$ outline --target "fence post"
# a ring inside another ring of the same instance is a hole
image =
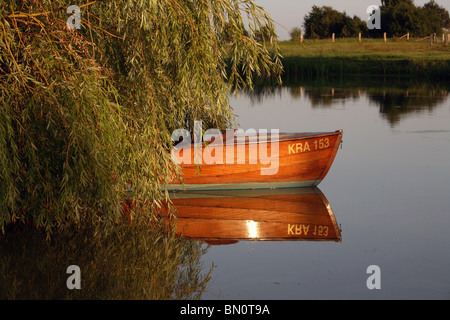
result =
[[[335,33],[333,33],[332,36],[332,42],[335,42]]]
[[[385,31],[384,33],[384,42],[388,41],[387,40],[387,36]]]
[[[430,47],[432,47],[433,40],[433,36],[431,33],[430,38]]]
[[[410,33],[407,33],[407,41],[409,41],[410,35]]]
[[[361,42],[362,37],[361,39],[362,36],[360,32],[359,35],[359,42]]]

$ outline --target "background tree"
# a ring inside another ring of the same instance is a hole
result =
[[[319,7],[317,6],[313,6],[311,11],[305,16],[303,25],[306,38],[329,38],[333,33],[338,37],[349,37],[357,35],[360,32],[365,32],[367,28],[366,24],[361,21],[361,19],[355,16],[353,18],[348,16],[345,12],[342,13],[328,6]]]
[[[186,121],[202,120],[205,129],[212,126],[221,129],[231,126],[234,119],[228,100],[231,87],[251,86],[253,77],[262,74],[280,75],[281,65],[276,46],[272,55],[252,38],[244,36],[243,19],[249,21],[252,33],[264,25],[274,29],[272,20],[264,10],[250,1],[115,0],[89,1],[62,0],[58,1],[40,0],[29,2],[11,0],[0,5],[0,229],[15,221],[30,221],[48,231],[67,225],[113,221],[121,215],[120,205],[131,182],[137,207],[134,213],[151,214],[151,207],[158,207],[158,199],[164,197],[164,186],[179,170],[170,160],[171,134],[174,129],[184,127]],[[81,30],[69,30],[66,25],[68,5],[78,5],[81,9]],[[228,40],[221,36],[225,28],[229,29]],[[226,68],[225,57],[230,57],[229,74]]]
[[[341,36],[346,37],[351,37],[356,36],[360,33],[364,34],[363,35],[367,34],[368,30],[367,23],[356,16],[351,17],[349,16],[344,12],[342,15],[343,26]]]
[[[424,37],[434,33],[438,34],[442,34],[444,28],[450,26],[450,20],[448,11],[444,7],[440,6],[433,0],[427,3],[422,7],[416,6],[412,0],[387,0],[382,2],[381,11],[381,30],[372,30],[368,33],[372,36],[382,36],[385,31],[390,36],[402,36],[407,33],[414,37]]]
[[[424,17],[429,17],[430,21],[431,28],[436,28],[440,33],[442,30],[442,28],[450,29],[450,16],[448,11],[443,7],[439,5],[433,0],[431,0],[423,6]]]
[[[382,13],[381,20],[381,24],[382,32],[387,32],[388,35],[393,36],[402,36],[409,32],[413,34],[416,34],[420,27],[419,26],[420,22],[419,17],[419,10],[414,4],[412,0],[391,0],[386,2],[385,8],[381,7]]]

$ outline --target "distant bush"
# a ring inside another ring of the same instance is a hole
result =
[[[301,35],[302,35],[302,31],[301,28],[297,27],[293,27],[289,33],[290,35],[290,39],[294,41],[300,39]]]

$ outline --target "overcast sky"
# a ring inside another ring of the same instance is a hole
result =
[[[357,15],[364,21],[366,21],[368,17],[366,10],[371,5],[381,5],[381,0],[254,0],[255,3],[263,7],[277,23],[276,25],[278,34],[280,40],[289,40],[289,31],[294,27],[302,27],[304,17],[311,9],[313,5],[320,6],[330,6],[341,12],[345,12],[351,16]],[[450,11],[450,0],[436,0],[437,3]],[[421,6],[430,1],[428,0],[415,0],[414,2],[416,6]]]

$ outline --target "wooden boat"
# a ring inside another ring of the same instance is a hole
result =
[[[180,178],[174,180],[167,186],[169,190],[213,189],[211,190],[235,189],[281,188],[286,187],[308,187],[317,186],[324,178],[330,169],[342,140],[343,130],[333,132],[315,133],[308,133],[278,134],[278,139],[258,139],[258,136],[248,136],[245,141],[236,142],[236,137],[231,136],[235,143],[230,143],[231,149],[227,149],[230,135],[223,135],[222,144],[218,144],[214,149],[216,159],[215,163],[208,162],[203,158],[201,163],[195,164],[195,152],[208,153],[208,149],[214,144],[204,144],[195,151],[193,145],[189,145],[190,157],[188,163],[181,163],[180,157],[176,158],[181,167],[182,173]],[[266,150],[268,156],[263,160],[260,150]],[[276,162],[276,168],[269,168],[274,167],[273,163],[268,163],[268,158]],[[251,158],[256,156],[257,160],[252,162]],[[241,160],[245,158],[245,163]]]
[[[341,241],[341,234],[331,207],[325,196],[316,186],[312,188],[294,188],[243,190],[213,190],[172,192],[171,199],[177,210],[176,227],[176,235],[195,240],[201,240],[211,244],[229,244],[244,240],[255,241],[294,241],[298,240],[315,241]]]

